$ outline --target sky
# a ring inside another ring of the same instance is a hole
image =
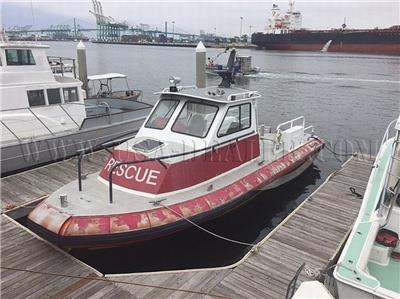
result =
[[[143,23],[148,24],[163,30],[165,20],[169,25],[169,31],[172,31],[172,21],[174,21],[175,32],[190,33],[197,33],[201,30],[223,36],[229,36],[240,35],[240,17],[243,17],[242,33],[247,34],[251,31],[262,31],[270,14],[270,10],[273,4],[278,4],[283,12],[288,8],[288,1],[246,1],[242,0],[174,1],[122,1],[102,0],[104,14],[112,17],[118,21],[126,21],[131,25]],[[400,0],[375,1],[361,0],[344,1],[314,0],[303,1],[297,0],[294,7],[301,12],[303,17],[303,28],[316,29],[339,28],[346,17],[347,28],[384,28],[400,23]],[[91,0],[55,0],[51,1],[35,0],[0,0],[1,10],[1,21],[2,27],[32,25],[36,28],[45,28],[51,25],[60,24],[72,25],[74,16],[83,27],[94,27],[95,19],[88,11],[93,9]]]

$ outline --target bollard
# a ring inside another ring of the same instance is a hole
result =
[[[206,49],[203,43],[200,41],[197,46],[196,49],[196,86],[199,88],[205,88],[206,86]]]
[[[79,79],[82,83],[82,87],[85,91],[87,96],[88,94],[88,78],[87,69],[86,52],[86,48],[82,41],[80,41],[77,46],[77,57],[78,61]]]
[[[64,208],[68,207],[67,195],[65,194],[60,194],[60,203],[62,208]]]

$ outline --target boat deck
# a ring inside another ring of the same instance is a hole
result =
[[[260,243],[256,252],[249,253],[240,261],[234,265],[223,268],[155,273],[132,274],[106,277],[43,240],[37,238],[5,214],[1,215],[1,294],[6,298],[35,298],[52,297],[107,298],[111,297],[126,298],[155,298],[159,297],[188,298],[284,298],[288,284],[301,264],[305,261],[311,268],[324,268],[329,264],[346,237],[358,213],[362,200],[350,192],[349,188],[354,187],[358,193],[363,194],[368,180],[373,160],[367,157],[352,157],[283,221]],[[31,201],[51,193],[77,177],[76,166],[76,158],[61,162],[2,179],[2,206],[4,210],[15,205],[29,207]],[[83,165],[83,174],[98,171],[102,166],[107,156],[106,152],[98,152],[87,157]],[[299,276],[299,283],[309,279],[304,273]]]

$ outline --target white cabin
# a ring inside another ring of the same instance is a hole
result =
[[[35,137],[51,133],[53,134],[72,129],[77,129],[86,116],[83,92],[81,88],[82,82],[73,78],[54,75],[47,59],[46,52],[47,46],[35,44],[2,42],[0,46],[0,89],[1,99],[0,108],[1,114],[0,119],[2,127],[2,142],[12,141]]]
[[[268,20],[267,24],[265,28],[265,33],[272,34],[286,34],[291,32],[302,28],[302,19],[301,12],[294,10],[294,1],[290,0],[289,3],[289,8],[286,14],[282,15],[280,10],[277,4],[273,4],[273,8],[271,10],[271,16]]]
[[[240,136],[257,132],[257,128],[256,99],[261,96],[256,92],[252,92],[238,88],[232,88],[226,89],[214,87],[209,87],[202,89],[198,89],[194,87],[182,87],[178,92],[170,91],[166,89],[160,93],[161,97],[159,102],[149,116],[147,120],[136,136],[136,139],[150,137],[163,142],[170,141],[174,141],[184,145],[189,149],[198,149],[208,147]]]

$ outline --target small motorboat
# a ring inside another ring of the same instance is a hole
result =
[[[310,166],[324,145],[324,141],[314,135],[312,126],[306,126],[303,116],[281,123],[274,130],[259,123],[256,100],[262,96],[257,92],[229,86],[229,81],[224,82],[220,86],[201,88],[176,86],[177,80],[171,79],[172,86],[161,91],[159,100],[152,112],[134,138],[116,147],[100,172],[86,176],[64,186],[38,205],[28,216],[28,226],[38,234],[64,248],[81,247],[85,248],[110,247],[157,238],[184,229],[191,225],[187,220],[198,223],[220,216],[247,202],[260,191],[277,187],[295,178]]]
[[[208,74],[214,75],[218,75],[219,72],[227,70],[229,65],[232,64],[233,66],[233,73],[234,77],[238,77],[243,76],[256,74],[260,72],[260,67],[252,67],[252,56],[246,55],[248,56],[242,55],[237,55],[235,49],[231,49],[229,59],[228,57],[228,62],[226,66],[215,62],[218,57],[222,54],[227,52],[230,49],[228,48],[223,52],[219,53],[215,58],[208,58],[208,62],[206,65],[206,70]]]
[[[143,94],[141,90],[135,89],[131,89],[128,82],[127,76],[123,74],[117,73],[105,73],[107,74],[92,75],[88,77],[89,85],[91,82],[93,93],[88,97],[93,98],[102,98],[106,97],[113,98],[117,98],[127,100],[131,100],[135,101],[139,99]],[[126,90],[121,90],[113,91],[112,81],[117,79],[120,79],[125,81],[126,86]]]
[[[315,298],[357,298],[371,299],[376,298],[400,298],[400,243],[399,239],[400,231],[400,117],[388,126],[372,169],[359,213],[352,230],[338,259],[333,271],[327,271],[324,281],[329,282],[326,286],[318,281],[303,282],[293,297],[297,299]],[[331,294],[337,294],[335,297]]]

